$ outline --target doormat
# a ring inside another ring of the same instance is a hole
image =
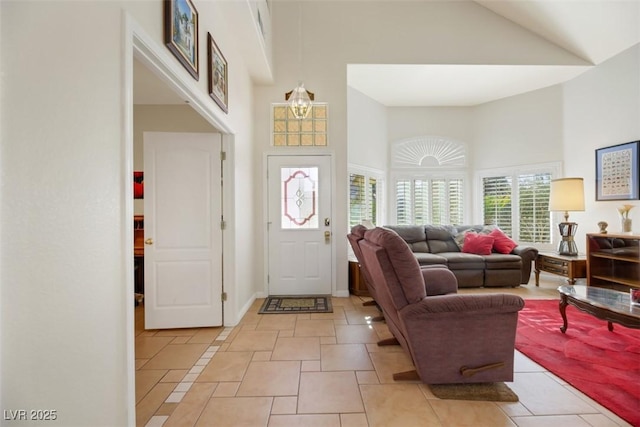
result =
[[[261,314],[284,313],[332,313],[333,311],[330,297],[322,296],[269,296],[264,302],[258,313]]]
[[[452,384],[429,384],[428,387],[435,396],[441,399],[466,400],[483,401],[510,402],[518,402],[519,398],[507,385],[501,382],[493,383],[474,383]]]

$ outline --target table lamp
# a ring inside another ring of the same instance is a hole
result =
[[[562,239],[559,246],[558,253],[561,255],[578,256],[578,252],[574,237],[577,230],[577,223],[568,221],[569,215],[569,211],[584,211],[584,187],[582,178],[562,178],[551,181],[549,204],[549,211],[564,211],[564,221],[558,224],[559,229]]]

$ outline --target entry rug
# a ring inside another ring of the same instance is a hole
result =
[[[483,401],[510,402],[518,402],[519,398],[507,385],[501,382],[493,383],[475,383],[453,384],[431,384],[427,386],[435,396],[441,399],[466,400]]]
[[[332,313],[333,311],[330,297],[324,296],[268,296],[259,311],[259,314],[286,313]]]

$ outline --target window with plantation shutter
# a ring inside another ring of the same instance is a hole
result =
[[[512,178],[509,176],[496,176],[494,177],[486,177],[482,179],[483,199],[483,210],[484,224],[491,224],[497,226],[508,235],[513,236],[512,229]]]
[[[556,165],[543,166],[519,167],[518,169],[506,170],[499,174],[491,173],[480,174],[483,219],[485,224],[492,224],[497,226],[519,243],[535,244],[541,247],[552,244],[553,237],[551,216],[549,210],[550,181],[560,167]]]
[[[371,172],[356,172],[354,171],[349,173],[349,228],[361,223],[365,220],[369,220],[375,225],[381,220],[380,216],[381,212],[378,205],[380,203],[381,195],[379,185],[382,178]]]
[[[519,225],[518,226],[520,240],[532,243],[551,243],[551,227],[550,214],[548,209],[549,203],[551,173],[538,173],[518,176]]]
[[[412,189],[411,180],[398,180],[396,183],[396,223],[400,225],[405,225],[412,224],[413,220],[412,197]]]
[[[450,224],[461,224],[463,216],[463,191],[462,178],[442,178],[438,179],[396,179],[396,223],[400,225],[421,224],[433,224],[437,225]]]
[[[350,228],[362,222],[362,220],[366,218],[366,195],[365,176],[351,173],[350,176],[350,190],[349,221]]]

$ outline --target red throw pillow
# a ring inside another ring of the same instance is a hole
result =
[[[497,253],[507,254],[511,253],[513,249],[517,246],[517,243],[510,238],[503,232],[499,229],[495,229],[488,234],[494,238],[493,248]]]
[[[465,236],[462,252],[467,253],[482,255],[489,255],[491,254],[494,242],[494,238],[490,235],[480,234],[473,232],[467,232]]]

